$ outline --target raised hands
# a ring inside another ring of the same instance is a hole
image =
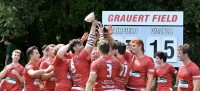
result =
[[[85,32],[81,38],[81,42],[85,42],[83,41],[87,40],[88,36],[88,32]]]
[[[110,25],[106,26],[106,27],[108,31],[108,34],[111,35],[112,35],[113,31],[112,29],[112,25]]]
[[[112,25],[104,26],[103,25],[101,22],[99,22],[98,27],[98,29],[97,29],[100,35],[100,37],[108,38],[108,36],[112,35],[113,31],[112,29]],[[103,35],[102,36],[102,34],[103,34]]]
[[[103,28],[104,28],[102,23],[100,22],[98,22],[98,28],[97,29],[99,33],[103,33]]]
[[[95,20],[93,22],[92,20],[92,25],[96,27],[98,25],[99,21]]]

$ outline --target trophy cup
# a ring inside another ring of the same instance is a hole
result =
[[[84,20],[87,22],[91,22],[95,20],[95,17],[94,12],[92,12],[86,16]]]
[[[91,22],[95,20],[95,17],[94,12],[92,12],[86,16],[84,20],[84,21],[89,22]],[[103,28],[104,33],[108,32],[107,28],[105,26],[104,28],[104,24],[103,26],[104,30]],[[100,28],[101,21],[100,23],[99,21],[99,24],[95,27]]]
[[[94,12],[92,12],[86,16],[84,20],[84,21],[89,22],[89,23],[94,21],[95,19],[95,17]],[[99,24],[95,27],[98,28],[99,28],[101,23],[100,21]]]

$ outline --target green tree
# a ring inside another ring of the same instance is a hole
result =
[[[193,55],[191,55],[191,59],[194,60],[195,63],[199,66],[200,66],[200,60],[199,62],[200,57],[199,48],[200,44],[199,39],[200,41],[200,27],[199,29],[200,23],[200,1],[198,0],[184,0],[183,7],[184,5],[184,43],[188,43],[192,47],[192,51]]]
[[[40,7],[44,0],[32,0],[34,1],[26,0],[0,0],[0,13],[1,11],[0,18],[0,31],[1,35],[7,36],[11,36],[9,37],[13,38],[26,35],[29,32],[26,30],[28,26],[30,26],[35,19],[36,16],[38,16],[38,12],[39,12],[38,8]]]

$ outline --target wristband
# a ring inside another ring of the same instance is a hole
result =
[[[89,34],[88,39],[86,44],[90,46],[94,46],[95,35],[93,34]]]
[[[104,37],[103,33],[98,33],[100,34],[100,38],[104,38]]]

